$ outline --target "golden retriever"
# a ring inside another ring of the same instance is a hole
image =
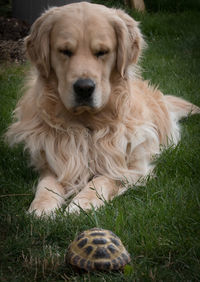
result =
[[[160,153],[160,145],[177,144],[180,138],[179,119],[191,113],[199,113],[200,109],[185,100],[168,95],[163,95],[159,90],[152,87],[136,75],[138,59],[145,44],[137,22],[121,10],[111,9],[104,6],[84,2],[48,9],[33,25],[31,31],[25,42],[28,56],[34,67],[33,73],[24,96],[20,100],[15,111],[15,121],[8,130],[7,137],[11,144],[23,142],[31,157],[31,162],[40,172],[40,178],[37,188],[35,197],[29,209],[30,212],[34,211],[36,215],[49,214],[65,202],[65,198],[72,194],[76,193],[68,207],[69,212],[79,211],[80,208],[85,209],[96,208],[124,192],[131,183],[135,184],[153,171],[152,156]]]

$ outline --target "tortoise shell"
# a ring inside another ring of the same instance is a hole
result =
[[[87,230],[79,234],[71,244],[69,245],[66,258],[68,262],[72,265],[87,271],[100,270],[118,270],[124,267],[128,263],[130,262],[130,256],[119,238],[112,231],[98,228],[92,228],[94,229]]]

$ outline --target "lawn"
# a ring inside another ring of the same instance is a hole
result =
[[[115,199],[104,207],[96,211],[82,212],[80,216],[72,215],[63,216],[63,209],[58,212],[55,220],[49,219],[36,219],[26,213],[34,195],[32,188],[37,180],[38,176],[28,165],[28,155],[23,152],[23,146],[11,149],[0,139],[0,146],[0,224],[1,228],[0,237],[0,281],[200,281],[200,132],[200,116],[193,116],[182,121],[182,140],[176,148],[163,149],[163,154],[156,160],[156,178],[147,180],[145,187],[132,187],[123,195]],[[200,106],[200,35],[199,31],[200,21],[200,11],[183,11],[169,12],[165,11],[141,14],[131,13],[140,22],[148,47],[141,62],[143,69],[143,77],[159,87],[164,93],[168,93],[183,97]],[[96,273],[76,273],[70,266],[65,264],[65,254],[67,246],[79,232],[96,226],[112,230],[119,236],[130,253],[132,260],[130,266],[125,268],[124,272]],[[29,69],[29,65],[4,64],[0,66],[0,134],[2,135],[11,121],[11,113],[20,95],[25,75]],[[95,1],[111,4],[116,1]]]

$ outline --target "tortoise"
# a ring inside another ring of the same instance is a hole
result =
[[[130,262],[130,256],[118,236],[115,235],[112,231],[99,228],[92,228],[81,233],[76,237],[74,241],[70,244],[68,248],[66,257],[66,261],[77,268],[83,269],[87,271],[104,270],[118,270],[123,268],[126,264]]]

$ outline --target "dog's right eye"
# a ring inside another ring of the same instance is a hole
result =
[[[65,50],[60,50],[61,53],[69,57],[71,57],[73,54],[73,52],[68,49],[63,49]]]
[[[101,50],[97,52],[96,51],[95,55],[97,58],[102,57],[110,52],[107,50]]]

